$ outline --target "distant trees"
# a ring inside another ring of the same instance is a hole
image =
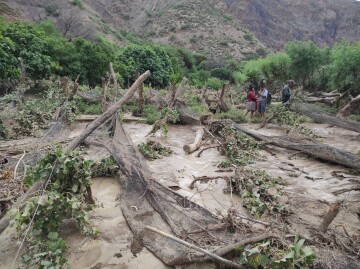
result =
[[[331,58],[332,62],[330,70],[331,70],[331,83],[333,88],[339,89],[343,91],[349,90],[355,96],[360,94],[360,41],[356,41],[358,42],[352,44],[348,43],[341,43],[336,45],[331,51]]]
[[[291,42],[286,45],[284,52],[270,54],[266,57],[248,61],[240,61],[230,57],[226,59],[207,57],[201,54],[184,49],[170,46],[150,45],[136,38],[130,33],[122,31],[120,36],[131,45],[121,48],[117,45],[99,37],[91,41],[80,37],[70,38],[65,27],[61,33],[51,21],[42,21],[36,25],[22,22],[6,23],[0,19],[0,78],[20,78],[20,56],[26,67],[27,77],[34,79],[46,78],[52,74],[70,77],[74,80],[80,74],[80,82],[94,85],[101,82],[101,78],[107,75],[109,62],[113,62],[120,84],[130,85],[136,78],[136,74],[149,70],[153,73],[147,82],[157,87],[165,87],[170,83],[178,83],[184,75],[189,78],[189,84],[198,87],[210,87],[217,90],[226,81],[240,85],[251,82],[256,85],[263,79],[267,81],[270,88],[280,88],[289,77],[295,79],[304,89],[313,91],[320,90],[327,91],[336,89],[342,91],[350,90],[353,95],[360,94],[360,41],[353,43],[341,43],[331,48],[319,48],[314,42]]]

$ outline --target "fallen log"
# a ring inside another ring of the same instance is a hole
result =
[[[187,144],[183,146],[183,150],[188,154],[189,154],[199,149],[201,145],[201,143],[204,133],[204,128],[200,128],[196,133],[196,136],[194,142],[191,144]]]
[[[245,128],[239,125],[234,124],[234,122],[230,120],[206,121],[206,118],[204,123],[210,125],[211,129],[217,133],[226,126],[232,126],[238,131],[246,134],[258,140],[266,141],[273,145],[284,148],[295,150],[302,152],[319,159],[339,164],[348,167],[355,169],[360,169],[360,158],[355,154],[320,143],[304,144],[297,143],[293,141],[288,137],[283,138],[281,137],[270,137],[256,133]]]
[[[360,123],[355,121],[347,120],[338,117],[332,116],[323,111],[318,107],[314,105],[310,104],[306,104],[301,102],[296,102],[290,106],[290,110],[306,116],[310,118],[316,122],[317,123],[325,123],[342,128],[360,133]]]
[[[78,146],[97,128],[114,114],[115,114],[118,109],[129,100],[140,84],[150,75],[150,71],[146,71],[145,73],[140,76],[122,98],[110,107],[106,112],[101,115],[96,119],[84,130],[80,136],[75,139],[67,148],[67,150],[74,150]],[[11,208],[9,211],[18,209],[21,203],[25,202],[27,200],[42,187],[43,183],[42,181],[36,181],[31,187]],[[8,212],[0,221],[0,234],[5,230],[8,225],[10,221],[10,215]]]

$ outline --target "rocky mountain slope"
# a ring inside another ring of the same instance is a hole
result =
[[[302,1],[280,0],[164,0],[8,0],[0,0],[0,12],[4,16],[11,19],[27,19],[33,21],[48,19],[55,21],[61,32],[69,38],[76,36],[84,36],[91,37],[100,32],[120,42],[124,42],[130,31],[142,39],[158,43],[175,45],[208,54],[215,58],[220,57],[250,58],[256,55],[263,55],[269,49],[280,50],[287,41],[296,40],[312,40],[320,45],[332,45],[335,41],[360,39],[360,3],[353,0],[306,0]]]

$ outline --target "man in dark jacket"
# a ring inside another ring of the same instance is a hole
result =
[[[289,104],[289,102],[292,92],[291,92],[294,87],[297,84],[293,81],[295,80],[288,80],[287,83],[287,85],[285,85],[282,91],[282,103],[285,104]]]

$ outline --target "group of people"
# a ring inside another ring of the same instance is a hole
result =
[[[255,85],[251,84],[249,85],[248,89],[246,105],[246,111],[247,109],[246,116],[250,111],[251,115],[251,118],[253,118],[254,112],[258,111],[260,114],[262,118],[265,114],[266,107],[268,103],[269,97],[269,93],[266,87],[266,82],[261,80],[260,84],[260,88],[256,97],[254,86]],[[290,101],[290,98],[292,93],[291,91],[296,84],[293,80],[288,80],[286,85],[283,87],[282,92],[282,103],[286,105],[288,105]]]

